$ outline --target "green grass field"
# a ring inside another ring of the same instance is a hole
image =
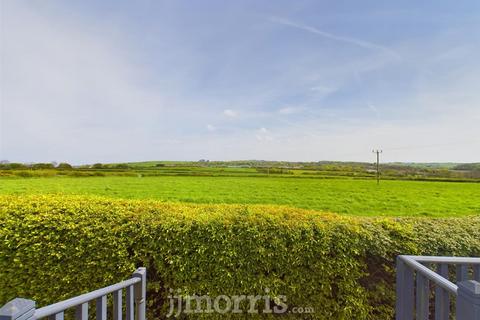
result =
[[[276,204],[346,214],[372,216],[429,216],[442,217],[480,214],[480,183],[471,183],[404,181],[382,181],[378,187],[373,180],[291,178],[267,177],[210,177],[178,176],[138,177],[108,177],[62,177],[15,179],[0,179],[0,194],[39,194],[43,193],[86,194],[129,199],[155,199],[163,201],[206,203],[267,204]]]

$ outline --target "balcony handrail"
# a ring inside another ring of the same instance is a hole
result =
[[[125,288],[135,284],[141,282],[141,278],[132,278],[110,286],[109,286],[90,292],[56,303],[40,308],[35,310],[35,319],[37,319],[53,315],[66,310],[67,309],[74,307],[93,300],[106,295]]]
[[[451,293],[456,296],[458,290],[458,286],[453,283],[447,279],[446,279],[437,273],[418,262],[418,261],[447,263],[445,257],[437,257],[442,258],[441,262],[437,260],[431,259],[418,259],[414,256],[398,256],[402,261],[413,269],[419,272],[427,278]],[[438,258],[436,257],[428,257],[431,258]],[[427,258],[426,256],[422,258]],[[464,261],[464,259],[461,260]]]
[[[124,309],[126,314],[125,320],[145,320],[146,308],[146,268],[141,267],[133,273],[131,278],[103,288],[99,289],[65,300],[37,309],[35,301],[22,298],[15,298],[0,308],[0,320],[35,320],[47,317],[52,320],[64,320],[65,311],[75,307],[75,320],[89,320],[89,301],[95,301],[96,317],[97,320],[107,320],[107,295],[113,295],[113,320],[122,320]],[[123,291],[125,288],[125,308],[123,308]]]
[[[457,264],[463,264],[480,265],[480,257],[455,257],[433,256],[418,256],[406,255],[402,255],[399,257],[408,258],[414,260],[418,262],[431,262],[436,263]]]
[[[466,257],[451,257],[399,255],[397,261],[396,290],[397,294],[396,307],[396,320],[429,320],[433,314],[436,320],[449,320],[453,314],[457,320],[480,320],[480,258]],[[450,280],[451,274],[449,268],[452,264],[456,268],[456,280]],[[432,296],[432,287],[433,283],[434,294]]]

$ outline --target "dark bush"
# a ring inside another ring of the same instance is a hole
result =
[[[64,170],[70,170],[74,168],[69,164],[67,163],[60,163],[59,165],[58,163],[57,169]]]

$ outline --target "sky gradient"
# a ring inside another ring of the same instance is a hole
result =
[[[72,163],[117,162],[152,160],[227,160],[252,159],[306,161],[334,160],[373,161],[372,149],[383,149],[383,161],[428,162],[480,162],[480,1],[408,1],[396,2],[374,1],[104,1],[1,0],[0,5],[0,160],[27,162],[67,161]]]

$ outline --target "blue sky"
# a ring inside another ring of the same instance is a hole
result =
[[[327,160],[373,161],[371,149],[382,148],[384,161],[480,162],[480,2],[476,1],[360,1],[29,1],[3,0],[1,4],[0,119],[0,158],[12,161],[66,161],[74,163],[115,162],[149,160],[197,160],[203,158],[215,160],[253,159],[310,161]]]

